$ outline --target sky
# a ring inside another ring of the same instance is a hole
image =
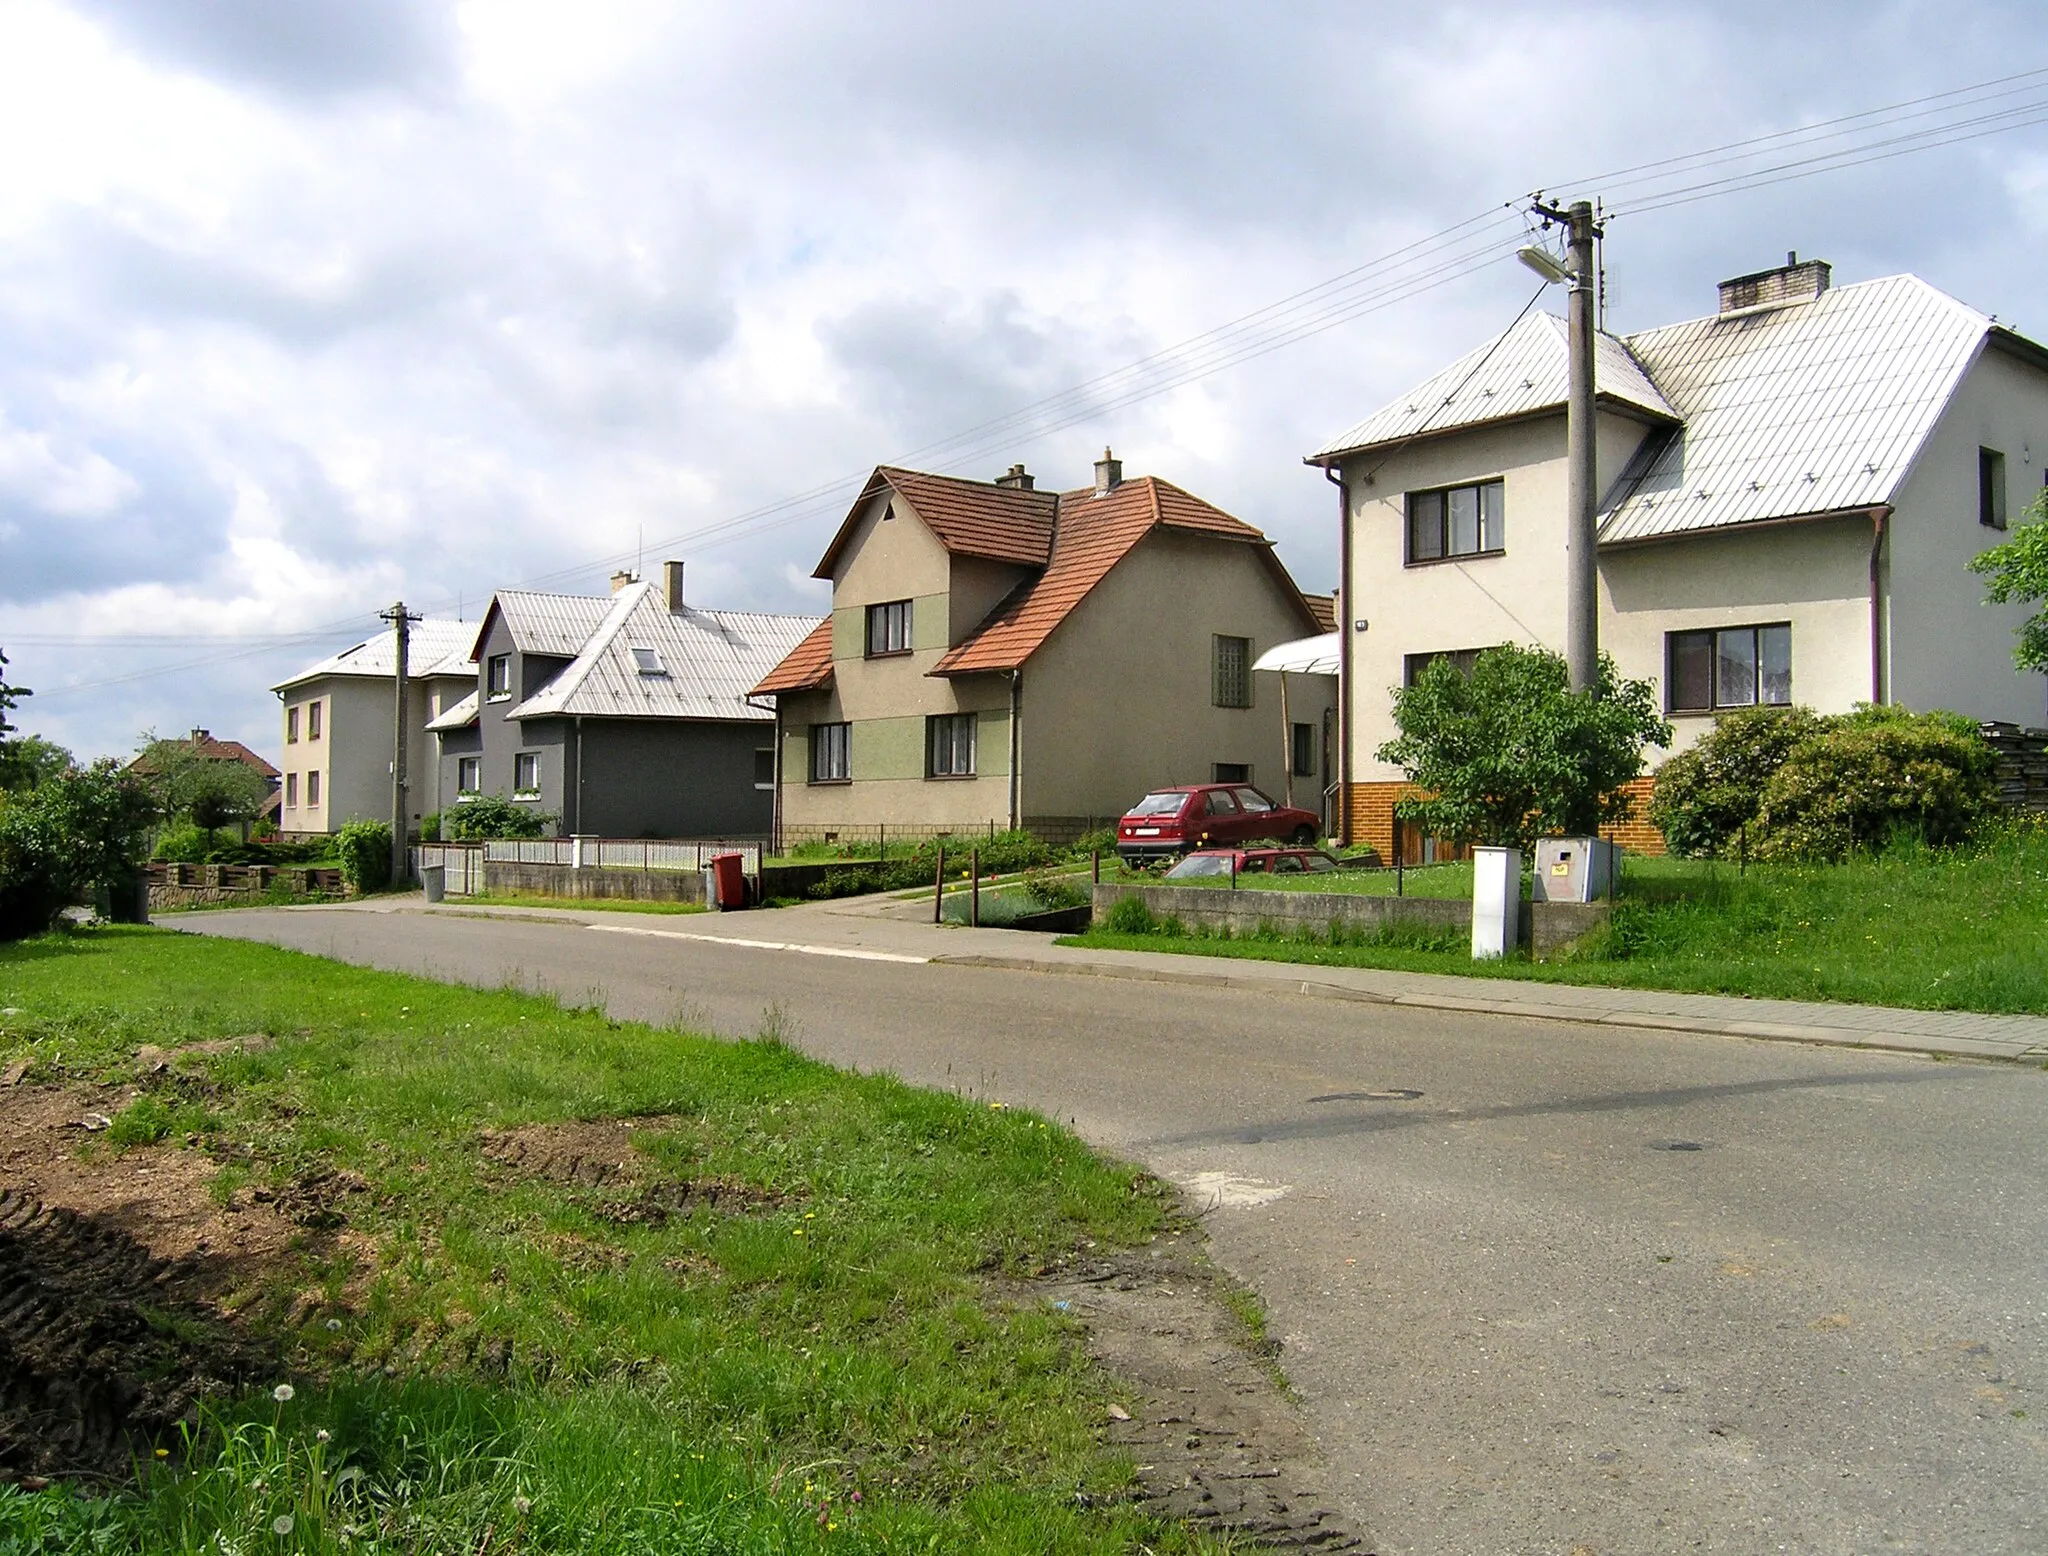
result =
[[[810,574],[865,472],[886,461],[988,478],[1021,461],[1049,488],[1085,485],[1103,447],[1265,529],[1304,589],[1327,590],[1336,572],[1335,496],[1303,455],[1509,323],[1537,288],[1514,258],[1530,190],[1604,201],[1608,327],[1623,333],[1712,311],[1716,281],[1800,255],[1830,260],[1837,284],[1909,270],[2034,337],[2048,339],[2048,136],[2043,77],[1985,89],[1975,113],[2008,130],[1780,182],[1760,174],[1819,147],[1877,152],[1980,99],[1919,100],[2048,65],[2031,6],[1983,3],[1409,5],[1120,0],[999,7],[955,0],[718,4],[512,0],[0,0],[0,639],[22,726],[91,757],[199,726],[279,754],[278,679],[373,632],[390,602],[475,621],[496,587],[603,593],[613,567],[683,557],[693,604],[821,614],[830,595]],[[1909,102],[1824,140],[1768,142],[1703,169],[1624,170]]]

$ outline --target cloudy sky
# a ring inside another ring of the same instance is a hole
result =
[[[891,459],[986,477],[1022,460],[1047,484],[1080,485],[1103,444],[1266,528],[1306,588],[1335,575],[1334,499],[1300,456],[1421,376],[1504,327],[1530,296],[1517,198],[1536,188],[1607,200],[1610,327],[1624,331],[1707,312],[1716,280],[1800,253],[1833,261],[1838,283],[1909,269],[2040,339],[2047,330],[2048,73],[1928,104],[1921,99],[2048,65],[2032,6],[1978,3],[1404,5],[1115,0],[1013,7],[914,0],[657,3],[653,0],[0,0],[0,646],[34,696],[22,722],[84,754],[128,752],[140,731],[207,727],[277,754],[274,679],[369,632],[390,600],[475,619],[492,588],[524,584],[600,593],[614,564],[682,554],[699,604],[818,612],[827,595],[808,575],[860,475]],[[1881,159],[1790,182],[1767,170],[1831,151]],[[1695,164],[1626,169],[1814,126]],[[1910,136],[1953,125],[1949,144],[1899,157]]]

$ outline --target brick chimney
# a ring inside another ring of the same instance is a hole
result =
[[[1831,265],[1818,259],[1801,262],[1795,250],[1788,253],[1785,266],[1725,280],[1719,284],[1719,313],[1726,314],[1751,309],[1781,306],[1816,299],[1831,285]]]
[[[638,581],[635,573],[630,570],[620,569],[612,574],[610,578],[610,585],[611,593],[615,595],[630,584]]]
[[[663,594],[667,609],[672,613],[680,613],[684,607],[684,561],[671,559],[663,563]]]
[[[1095,496],[1105,496],[1122,484],[1123,478],[1122,462],[1114,457],[1110,449],[1106,446],[1103,455],[1094,465],[1095,477]]]
[[[1035,489],[1035,478],[1029,474],[1022,463],[1012,465],[1006,473],[996,478],[994,484],[1009,489],[1028,491]]]

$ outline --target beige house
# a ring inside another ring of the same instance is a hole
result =
[[[389,820],[392,806],[396,651],[395,631],[387,631],[305,668],[272,688],[282,704],[283,763],[278,820],[280,835],[288,840],[335,832],[352,819]],[[408,646],[408,802],[413,826],[435,801],[436,750],[427,724],[476,690],[477,667],[468,656],[476,625],[428,618],[412,625]]]
[[[1996,542],[2048,478],[2048,350],[1906,274],[1834,289],[1827,264],[1790,257],[1786,266],[1722,283],[1716,314],[1597,343],[1599,642],[1625,676],[1655,682],[1683,749],[1728,708],[1799,702],[1827,713],[1869,700],[2036,725],[2044,716],[2043,677],[2016,671],[2011,650],[2024,607],[1987,607],[1969,558]],[[1387,850],[1401,775],[1373,755],[1393,733],[1390,694],[1430,658],[1511,642],[1563,647],[1565,620],[1565,338],[1563,322],[1539,313],[1445,369],[1308,457],[1342,483],[1343,787],[1350,835]],[[1647,825],[1623,829],[1630,846],[1662,848]]]
[[[832,615],[754,689],[775,701],[778,717],[778,828],[795,839],[880,825],[923,833],[1021,826],[1058,838],[1110,822],[1153,785],[1221,780],[1254,783],[1316,809],[1324,791],[1326,681],[1299,677],[1283,727],[1277,685],[1251,667],[1262,650],[1327,629],[1258,530],[1155,476],[1124,481],[1120,463],[1105,452],[1094,487],[1066,493],[1040,492],[1020,465],[994,483],[878,467],[815,571],[833,583]]]

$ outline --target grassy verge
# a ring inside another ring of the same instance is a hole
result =
[[[702,903],[691,903],[591,897],[571,897],[537,894],[499,892],[452,895],[444,900],[451,905],[538,907],[594,911],[673,915],[702,913],[708,911]]]
[[[1410,867],[1398,872],[1392,869],[1346,870],[1309,874],[1240,874],[1236,881],[1236,889],[1341,895],[1384,896],[1404,895],[1423,898],[1468,899],[1472,896],[1473,866],[1467,862]],[[1160,876],[1120,871],[1116,879],[1129,883],[1231,889],[1229,876],[1167,881]]]
[[[0,949],[0,1065],[29,1059],[28,1084],[132,1077],[136,1049],[265,1033],[268,1047],[206,1058],[195,1075],[158,1071],[93,1151],[151,1142],[206,1154],[218,1195],[264,1186],[282,1203],[311,1185],[348,1185],[343,1231],[301,1236],[272,1266],[250,1269],[228,1302],[244,1328],[272,1342],[293,1389],[224,1404],[124,1494],[0,1490],[0,1550],[658,1552],[1187,1550],[1197,1541],[1114,1505],[1132,1469],[1099,1446],[1107,1390],[1063,1314],[994,1301],[987,1281],[1056,1267],[1078,1248],[1147,1241],[1169,1217],[1168,1197],[1144,1174],[1100,1160],[1059,1127],[1018,1110],[829,1069],[774,1037],[734,1044],[623,1022],[514,992],[478,993],[263,947],[145,930],[103,930]],[[510,1170],[490,1146],[505,1134],[634,1117],[634,1173],[611,1179]]]
[[[1390,938],[1302,933],[1122,935],[1096,930],[1060,943],[1331,965],[1921,1008],[2048,1014],[2048,832],[2018,826],[1972,849],[1941,852],[1910,848],[1830,866],[1732,866],[1677,860],[1629,858],[1609,930],[1563,960],[1537,964],[1522,956],[1491,963],[1471,962],[1463,935],[1402,933]]]

